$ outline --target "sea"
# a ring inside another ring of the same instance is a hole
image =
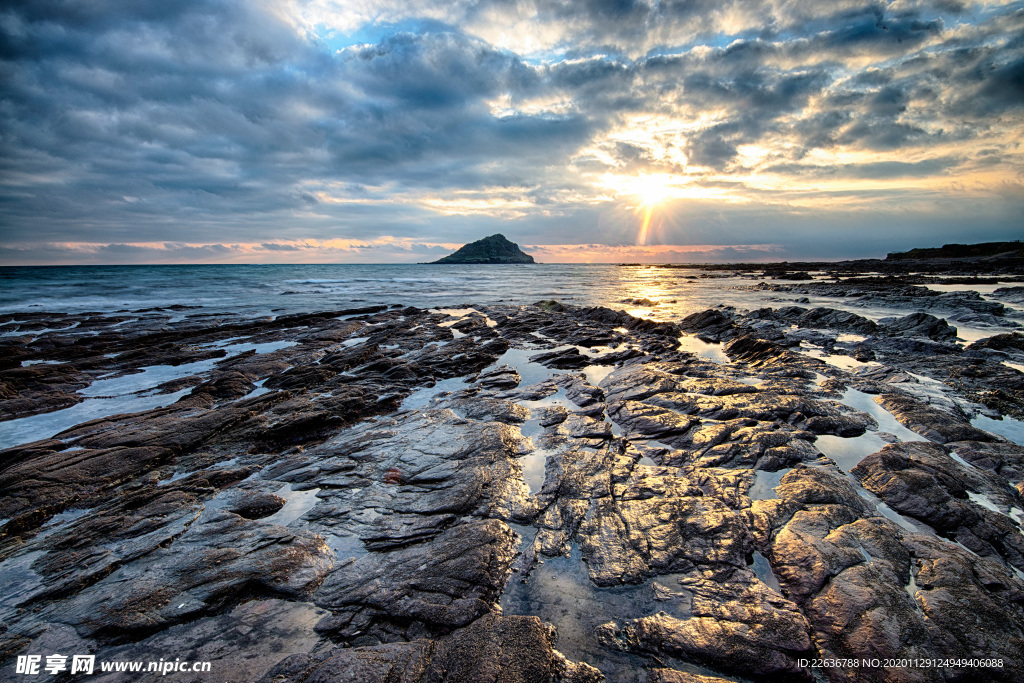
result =
[[[183,265],[14,267],[0,268],[0,314],[37,311],[110,313],[176,305],[198,306],[209,310],[258,315],[285,311],[290,313],[397,304],[429,308],[466,304],[527,304],[550,298],[577,305],[601,305],[647,311],[660,319],[677,318],[721,302],[716,287],[700,279],[700,271],[610,265],[560,264],[511,265],[388,265],[346,264],[342,265]],[[649,299],[658,305],[632,305],[629,300]],[[750,284],[750,279],[737,276],[735,284]]]
[[[909,313],[906,309],[857,306],[857,302],[754,290],[753,285],[765,279],[760,273],[698,270],[640,265],[590,264],[480,265],[376,264],[294,265],[231,265],[208,265],[0,267],[0,315],[26,312],[109,313],[175,306],[201,307],[206,312],[228,312],[241,315],[260,315],[334,310],[384,304],[436,308],[478,304],[529,304],[551,299],[580,306],[606,306],[658,321],[676,321],[692,313],[719,305],[745,309],[784,305],[825,306],[848,309],[872,319]],[[978,286],[936,285],[935,289],[978,289]],[[978,335],[967,325],[965,341]],[[992,329],[979,329],[980,337],[992,334]],[[811,273],[820,279],[831,279],[827,273]]]

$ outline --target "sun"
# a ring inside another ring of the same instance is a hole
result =
[[[642,246],[646,244],[655,208],[679,198],[681,188],[678,177],[664,173],[641,173],[629,176],[609,174],[604,177],[604,184],[619,197],[632,199],[631,203],[636,212],[642,216],[640,229],[637,239],[637,245]]]
[[[664,174],[642,174],[634,178],[630,183],[630,193],[639,199],[639,205],[636,210],[643,215],[640,231],[638,235],[637,243],[640,247],[646,244],[652,217],[655,208],[668,200],[672,197],[674,188],[671,177]]]
[[[645,209],[654,207],[665,202],[672,197],[675,187],[671,176],[663,174],[643,174],[635,177],[630,183],[632,194],[640,200],[640,207]]]
[[[602,184],[613,192],[616,196],[635,200],[637,208],[653,207],[678,197],[681,187],[678,177],[665,173],[641,173],[636,175],[606,174],[602,179]]]

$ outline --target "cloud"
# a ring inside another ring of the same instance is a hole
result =
[[[264,249],[271,251],[287,251],[294,252],[301,251],[304,247],[288,244],[262,243],[260,246]]]
[[[963,161],[961,157],[949,157],[933,158],[915,162],[895,161],[874,162],[826,166],[817,166],[809,164],[782,164],[764,169],[772,173],[812,176],[824,176],[867,179],[926,178],[945,174],[955,168]]]
[[[630,233],[639,177],[659,177],[668,197],[695,214],[666,223],[655,236],[665,243],[688,244],[712,229],[741,245],[761,242],[753,216],[793,211],[830,219],[832,204],[859,211],[871,203],[880,215],[914,206],[925,227],[943,198],[962,216],[979,208],[992,224],[1022,208],[1020,194],[1004,191],[1024,169],[1020,140],[1024,121],[1024,18],[1014,4],[968,8],[952,0],[902,0],[898,3],[835,1],[588,0],[571,4],[549,0],[456,0],[251,3],[231,0],[59,3],[28,0],[0,11],[0,64],[6,81],[0,115],[0,244],[7,263],[47,252],[43,245],[92,244],[94,249],[52,250],[53,259],[213,259],[318,258],[331,238],[353,241],[334,258],[404,258],[424,244],[459,244],[494,231],[544,244],[620,242]]]

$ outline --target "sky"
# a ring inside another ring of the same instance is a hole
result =
[[[861,258],[919,246],[1020,239],[1024,225],[1024,2],[793,0],[249,0],[133,0],[12,0],[0,8],[0,265],[123,263],[396,263],[434,260],[467,242],[500,232],[543,262],[702,262]]]

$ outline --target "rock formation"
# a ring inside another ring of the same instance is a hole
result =
[[[535,263],[533,257],[521,251],[518,245],[508,240],[501,234],[496,234],[467,244],[452,254],[432,263],[437,264],[514,264]]]

